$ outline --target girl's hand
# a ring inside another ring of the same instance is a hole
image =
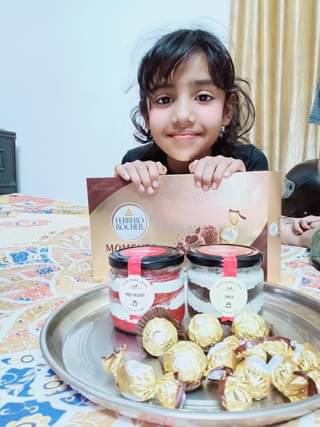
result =
[[[306,231],[314,228],[320,225],[320,217],[318,216],[316,216],[311,215],[301,218],[294,218],[293,221],[292,226],[292,230],[295,235],[300,235],[304,233]]]
[[[194,174],[194,180],[197,187],[201,188],[206,191],[210,189],[217,189],[219,186],[223,178],[230,177],[233,173],[238,172],[242,172],[246,171],[245,165],[242,160],[236,159],[229,157],[220,156],[207,156],[199,160],[194,160],[189,166],[190,172]]]
[[[128,162],[121,165],[117,165],[115,168],[115,175],[120,177],[126,181],[131,181],[139,192],[143,192],[145,191],[149,194],[153,194],[155,190],[159,187],[159,176],[167,174],[167,169],[161,162],[145,161],[136,160],[132,162]]]

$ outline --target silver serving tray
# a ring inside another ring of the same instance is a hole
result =
[[[102,367],[101,357],[110,354],[114,347],[126,343],[133,358],[146,358],[133,336],[122,333],[113,328],[109,312],[108,287],[99,287],[66,303],[49,317],[41,332],[40,345],[45,359],[52,368],[63,380],[92,401],[110,409],[131,417],[159,424],[182,426],[261,426],[285,421],[303,415],[320,407],[320,394],[296,403],[285,403],[279,395],[275,393],[268,399],[258,403],[251,411],[227,412],[220,408],[215,391],[205,387],[188,394],[183,409],[173,410],[163,408],[154,401],[143,403],[131,401],[121,396],[117,390],[112,376],[105,373]],[[308,341],[320,348],[320,303],[300,293],[266,283],[265,295],[264,317],[275,326],[275,334],[285,336],[303,343]],[[147,358],[148,362],[159,368],[159,360]]]

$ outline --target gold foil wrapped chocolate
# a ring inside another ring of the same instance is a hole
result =
[[[296,358],[297,362],[297,366],[299,370],[301,370],[305,372],[316,369],[320,369],[320,353],[315,347],[308,343],[306,343],[301,346],[301,356]]]
[[[212,347],[210,349],[207,356],[208,362],[208,370],[212,370],[216,368],[226,367],[234,370],[236,366],[236,359],[235,352],[223,341],[216,344]]]
[[[291,401],[295,401],[303,399],[308,396],[308,382],[306,378],[300,375],[296,375],[297,368],[296,364],[291,361],[286,360],[281,356],[274,356],[269,363],[271,374],[271,379],[273,386]]]
[[[106,357],[106,356],[102,357],[102,361],[103,367],[105,371],[112,374],[113,374],[116,378],[119,367],[122,365],[127,349],[125,344],[114,351],[110,356]]]
[[[246,311],[241,311],[234,319],[232,325],[232,333],[236,335],[238,338],[246,340],[253,340],[269,336],[270,328],[266,321],[259,315],[255,313]]]
[[[234,350],[238,347],[240,346],[241,342],[239,338],[234,335],[230,335],[225,338],[224,339],[223,341],[227,347],[228,347],[232,350]]]
[[[170,321],[165,318],[160,318],[156,317],[148,322],[143,330],[142,337],[142,343],[143,347],[150,355],[155,356],[160,356],[164,353],[178,341],[178,335],[177,328]]]
[[[219,396],[221,400],[222,406],[229,411],[239,411],[248,410],[252,408],[253,403],[253,399],[251,393],[249,389],[249,385],[237,376],[231,375],[226,378],[227,379],[219,381]]]
[[[286,359],[290,360],[292,358],[293,354],[293,350],[291,345],[291,341],[288,338],[279,336],[272,336],[274,337],[269,337],[265,339],[263,346],[264,350],[272,357],[272,356],[279,355]]]
[[[177,373],[178,379],[185,384],[187,390],[191,390],[196,388],[199,386],[207,368],[207,360],[203,351],[199,345],[190,341],[179,341],[168,350],[163,356],[163,368],[166,373],[170,372]]]
[[[150,399],[154,396],[157,379],[155,372],[152,366],[151,366],[139,361],[130,359],[125,361],[124,363],[119,366],[116,377],[116,383],[119,390],[124,396],[132,400],[141,401],[146,401]]]
[[[118,390],[123,396],[131,400],[138,401],[146,401],[156,397],[161,405],[168,408],[180,408],[183,404],[185,396],[183,383],[179,382],[174,373],[157,376],[152,366],[140,361],[125,357],[125,348],[123,347],[120,351],[116,351],[109,357],[102,357],[103,366],[106,372],[110,373],[114,376]]]
[[[243,340],[239,346],[235,349],[235,353],[238,360],[241,360],[247,357],[254,356],[258,357],[265,362],[267,361],[267,354],[264,348],[263,339],[262,340],[261,338],[256,340],[250,341]]]
[[[203,349],[207,349],[208,347],[213,345],[223,339],[224,333],[221,325],[218,319],[214,315],[208,314],[198,314],[192,317],[189,323],[187,332],[190,340],[200,345]]]
[[[241,378],[244,382],[248,383],[248,387],[253,399],[256,400],[261,400],[265,398],[270,395],[271,382],[270,373],[267,364],[261,358],[254,356],[250,356],[244,360],[237,365],[235,372],[236,375]]]
[[[161,406],[172,409],[177,408],[182,408],[185,398],[185,388],[182,383],[176,379],[177,375],[173,373],[168,373],[163,375],[158,379],[156,387],[156,391],[155,395],[161,405]]]

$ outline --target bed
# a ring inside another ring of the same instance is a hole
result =
[[[44,360],[39,347],[39,339],[40,331],[48,315],[69,299],[89,290],[98,285],[91,276],[91,257],[89,237],[89,221],[86,207],[50,199],[18,194],[0,196],[0,407],[0,426],[15,427],[19,425],[52,426],[76,427],[103,426],[132,426],[147,427],[146,423],[135,421],[93,404],[57,377]],[[282,246],[282,278],[281,285],[303,292],[320,301],[320,272],[310,264],[308,249],[298,247]],[[320,426],[320,410],[283,425],[299,427],[306,426]]]

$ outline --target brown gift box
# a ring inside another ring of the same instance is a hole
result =
[[[235,174],[223,181],[218,189],[206,191],[195,187],[193,175],[170,175],[161,177],[160,186],[154,195],[137,192],[133,184],[125,182],[118,177],[108,178],[87,178],[93,269],[93,275],[96,280],[104,280],[109,269],[108,262],[108,253],[122,248],[147,244],[155,244],[176,246],[184,249],[201,244],[226,243],[234,243],[255,246],[264,253],[265,280],[276,282],[280,281],[280,239],[279,232],[281,189],[279,172],[245,172]]]

